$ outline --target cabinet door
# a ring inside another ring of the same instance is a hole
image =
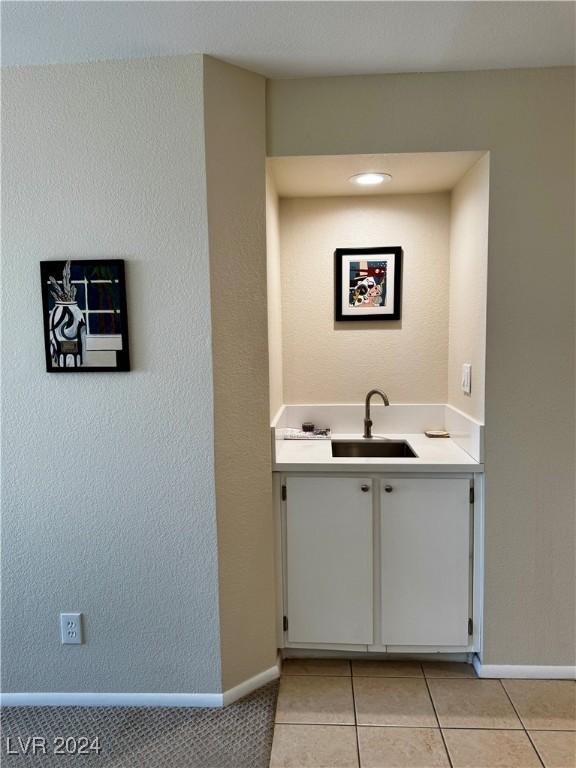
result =
[[[307,477],[289,477],[287,481],[286,522],[286,558],[288,641],[298,643],[371,644],[373,639],[373,524],[372,482],[369,478]]]
[[[382,643],[389,645],[431,645],[468,646],[469,593],[470,579],[470,524],[469,479],[406,479],[382,480],[381,495],[381,615]]]

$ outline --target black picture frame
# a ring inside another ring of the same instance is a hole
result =
[[[402,273],[403,249],[399,246],[365,248],[337,248],[334,253],[334,284],[335,320],[339,322],[357,322],[398,321],[401,316]],[[360,266],[361,262],[367,262],[365,267]]]
[[[46,370],[51,373],[125,372],[130,370],[127,303],[124,259],[72,259],[40,262]]]

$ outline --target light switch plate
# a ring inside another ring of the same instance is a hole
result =
[[[82,644],[82,628],[81,613],[60,613],[61,644]]]
[[[462,365],[462,374],[461,385],[462,391],[466,394],[471,395],[471,364],[466,363]]]

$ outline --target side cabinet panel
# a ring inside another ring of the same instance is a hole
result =
[[[433,645],[466,646],[468,642],[470,563],[469,554],[470,530],[469,479],[395,479],[382,480],[381,507],[381,616],[382,643],[389,645]]]
[[[286,551],[288,642],[299,643],[370,644],[373,640],[372,482],[370,478],[356,478],[288,477],[287,481],[286,524]],[[362,486],[369,486],[368,491],[362,491]]]

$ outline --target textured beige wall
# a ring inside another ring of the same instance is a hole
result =
[[[270,156],[471,150],[490,150],[490,191],[486,371],[486,529],[484,637],[485,664],[575,664],[576,644],[574,445],[574,265],[575,242],[574,127],[574,68],[328,78],[270,81],[268,89],[268,148]]]
[[[201,56],[63,66],[41,66],[2,70],[2,687],[4,692],[218,692],[221,684],[214,487],[209,285]],[[51,374],[45,373],[39,260],[68,258],[125,258],[132,372]],[[59,643],[59,612],[83,611],[86,643],[78,648]]]
[[[489,155],[485,154],[464,176],[453,190],[451,200],[449,317],[448,382],[448,403],[482,422],[484,418],[486,323],[486,305],[489,201]],[[472,385],[470,395],[464,394],[461,388],[462,363],[470,363],[472,367]]]
[[[282,301],[280,248],[279,235],[279,201],[272,175],[267,168],[266,179],[266,224],[268,328],[269,366],[270,408],[270,416],[272,420],[284,402],[283,383],[282,336]]]
[[[334,403],[361,402],[370,388],[384,388],[392,402],[446,402],[447,390],[450,197],[448,193],[416,195],[328,198],[282,199],[280,209],[280,229],[282,284],[284,396],[286,403]],[[388,322],[334,322],[333,253],[337,247],[387,246],[403,246],[403,287],[401,320]]]
[[[206,56],[204,62],[206,157],[212,310],[216,490],[223,686],[225,690],[272,666],[276,662],[273,517],[272,513],[269,408],[265,208],[265,79]]]

